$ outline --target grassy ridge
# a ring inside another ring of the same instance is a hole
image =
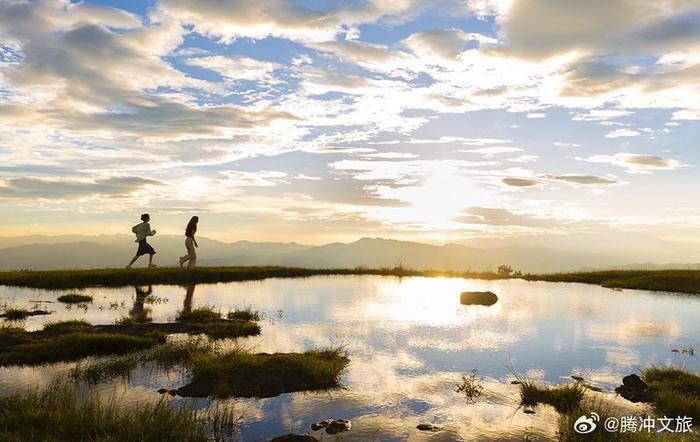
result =
[[[397,276],[454,277],[491,280],[508,278],[509,276],[491,272],[468,272],[408,269],[403,267],[372,269],[368,268],[338,269],[315,269],[288,267],[240,267],[203,267],[192,270],[185,270],[178,268],[136,269],[107,269],[0,272],[0,285],[52,289],[70,289],[94,286],[117,287],[151,284],[161,284],[184,285],[202,283],[218,283],[282,277],[290,278],[323,275],[374,275]],[[543,274],[529,274],[521,277],[529,281],[574,282],[599,285],[614,288],[623,288],[700,294],[700,270],[662,270],[658,271],[633,270],[629,271],[609,271]]]
[[[574,282],[599,285],[612,288],[620,288],[700,294],[700,270],[662,270],[656,271],[632,270],[630,271],[610,271],[567,273],[528,275],[523,276],[524,279],[532,281],[567,282]]]
[[[69,289],[96,286],[119,287],[135,285],[160,284],[186,285],[200,283],[213,283],[263,279],[275,277],[306,277],[318,275],[380,275],[403,276],[449,276],[485,279],[498,279],[504,276],[488,272],[478,273],[443,271],[423,271],[408,269],[402,267],[379,269],[356,268],[352,269],[315,269],[269,266],[271,267],[202,267],[192,270],[185,270],[178,268],[132,269],[92,269],[86,270],[24,271],[0,272],[0,285],[52,289]]]

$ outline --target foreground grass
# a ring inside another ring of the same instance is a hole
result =
[[[568,273],[525,275],[523,279],[535,281],[564,282],[574,282],[600,285],[605,287],[677,292],[684,293],[700,294],[700,270],[665,270],[653,271],[633,270],[631,271],[611,271]]]
[[[537,384],[534,380],[523,379],[520,384],[521,404],[527,406],[535,406],[539,404],[548,404],[555,408],[558,413],[566,413],[579,407],[585,395],[585,388],[581,385],[577,383],[550,387]]]
[[[568,412],[559,414],[558,421],[558,440],[568,442],[606,442],[611,441],[618,442],[666,441],[683,442],[697,440],[696,433],[671,433],[667,432],[659,433],[655,431],[607,431],[603,424],[608,418],[616,418],[619,422],[622,417],[636,416],[637,413],[619,409],[610,399],[602,397],[587,398],[577,407]],[[575,422],[582,416],[590,416],[592,412],[596,413],[600,418],[593,432],[586,434],[579,434],[574,429]]]
[[[673,367],[651,367],[643,370],[642,377],[652,391],[655,407],[660,414],[671,416],[687,416],[692,417],[694,422],[700,421],[700,375],[688,372],[682,369]]]
[[[12,442],[29,441],[106,441],[143,442],[170,440],[194,442],[232,439],[236,428],[236,420],[230,411],[214,410],[208,413],[197,412],[187,407],[173,408],[166,401],[140,404],[128,410],[119,408],[114,399],[106,401],[95,398],[78,398],[69,383],[57,382],[40,391],[35,391],[25,395],[0,398],[0,440]]]
[[[196,353],[192,359],[190,369],[193,376],[192,382],[176,391],[178,395],[186,397],[271,397],[290,392],[329,389],[338,387],[341,374],[350,360],[342,349],[319,350],[295,353],[254,354],[238,349],[223,354],[209,353]]]
[[[0,285],[53,289],[69,289],[99,286],[119,287],[132,285],[169,284],[185,285],[199,283],[212,283],[263,279],[274,277],[306,277],[318,275],[370,275],[405,276],[447,276],[486,279],[500,279],[506,276],[488,272],[423,271],[407,269],[402,267],[379,269],[356,268],[352,269],[314,269],[270,266],[268,267],[201,267],[191,270],[185,270],[178,268],[132,269],[97,269],[83,270],[25,271],[0,272]]]

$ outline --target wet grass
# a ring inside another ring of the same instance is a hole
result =
[[[114,399],[106,400],[95,397],[82,398],[76,395],[72,386],[65,382],[56,382],[41,391],[33,391],[27,394],[0,398],[0,440],[11,442],[30,441],[53,441],[57,442],[80,441],[97,441],[150,442],[169,440],[196,442],[232,440],[236,432],[237,420],[230,410],[216,409],[198,412],[188,407],[173,407],[166,401],[151,403],[141,403],[129,409],[120,408]]]
[[[564,273],[533,275],[524,275],[523,279],[536,281],[565,282],[574,282],[599,285],[612,288],[622,288],[700,294],[700,270],[680,270],[638,271],[632,270],[630,271],[612,271]]]
[[[185,271],[179,268],[160,267],[153,269],[96,269],[74,270],[36,271],[29,270],[6,272],[0,272],[0,285],[53,289],[69,289],[99,286],[120,287],[137,285],[160,284],[186,285],[200,283],[214,283],[264,279],[275,277],[308,277],[318,275],[375,275],[398,276],[445,276],[481,279],[502,279],[508,277],[492,272],[469,272],[426,270],[415,270],[402,267],[375,269],[362,268],[348,269],[316,269],[268,266],[262,267],[201,267]]]
[[[191,362],[192,382],[176,391],[178,395],[188,397],[228,397],[232,396],[243,397],[272,397],[283,393],[299,391],[330,389],[338,387],[340,376],[349,361],[344,351],[340,348],[299,353],[252,354],[240,349],[236,349],[223,354],[196,354]]]
[[[88,303],[94,301],[92,296],[76,294],[67,294],[59,297],[56,299],[60,302],[69,304]]]
[[[221,320],[221,313],[210,306],[205,306],[194,309],[190,311],[182,311],[178,312],[176,319],[177,321],[186,322],[212,322]]]
[[[259,325],[246,319],[223,319],[220,312],[209,306],[203,306],[190,311],[183,311],[179,312],[176,319],[180,322],[186,323],[191,331],[196,332],[201,332],[214,339],[234,338],[259,334],[261,330]]]
[[[252,306],[247,306],[242,309],[237,309],[227,314],[227,318],[230,320],[249,321],[261,321],[261,316],[259,312],[252,310]]]
[[[134,370],[151,363],[155,368],[168,369],[178,366],[184,366],[190,364],[195,355],[205,355],[213,352],[214,348],[210,342],[205,339],[192,339],[182,342],[170,342],[158,345],[149,349],[110,358],[106,360],[94,360],[78,366],[71,372],[71,376],[74,380],[78,380],[92,384],[110,381],[117,378],[128,379]]]
[[[5,308],[2,314],[0,314],[0,318],[3,318],[9,321],[21,321],[25,320],[28,316],[47,315],[51,314],[51,312],[36,309],[34,310],[29,310],[21,308],[9,307]]]
[[[164,341],[165,335],[157,333],[141,336],[113,333],[103,333],[69,332],[48,338],[26,343],[21,343],[0,350],[0,366],[17,365],[39,365],[47,363],[73,361],[87,356],[121,354],[154,346]]]
[[[195,331],[200,331],[213,339],[218,339],[235,338],[260,334],[261,330],[260,326],[256,323],[245,321],[227,321],[223,320],[221,321],[199,324],[195,323],[190,325],[190,330]]]
[[[521,404],[525,406],[535,406],[539,404],[547,404],[553,406],[558,413],[565,413],[578,408],[585,396],[585,388],[578,383],[562,385],[553,387],[545,386],[539,384],[534,381],[526,379],[522,379],[520,384]]]
[[[84,331],[91,329],[93,326],[89,323],[85,321],[79,320],[70,320],[68,321],[63,321],[51,323],[46,324],[43,329],[44,332],[54,334],[59,334]]]
[[[664,414],[668,416],[690,416],[696,422],[700,420],[700,375],[675,367],[650,367],[643,371],[642,378],[648,385],[652,392],[654,405],[660,414]]]

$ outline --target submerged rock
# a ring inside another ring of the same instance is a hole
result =
[[[463,305],[480,305],[489,306],[495,304],[498,300],[497,295],[492,292],[488,291],[480,292],[476,291],[474,292],[462,292],[460,295],[460,303]]]
[[[631,374],[623,378],[622,385],[618,387],[614,390],[624,398],[632,402],[650,402],[652,399],[652,395],[646,383],[636,374]]]
[[[336,419],[331,422],[326,428],[326,432],[329,434],[335,434],[348,431],[351,429],[351,422],[348,420],[340,419]]]
[[[422,423],[416,426],[416,428],[421,431],[431,431],[435,432],[440,430],[440,428],[438,425],[431,423]]]
[[[317,431],[323,428],[325,428],[333,422],[333,419],[325,419],[325,420],[315,423],[311,424],[311,428],[313,431]]]
[[[311,429],[315,432],[324,428],[328,434],[335,434],[351,430],[351,423],[349,420],[341,419],[326,419],[319,422],[315,423],[311,425]]]
[[[280,436],[270,440],[270,442],[316,442],[319,440],[309,435],[301,435],[289,434],[284,436]]]

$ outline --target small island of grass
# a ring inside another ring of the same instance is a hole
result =
[[[191,383],[174,391],[177,395],[185,397],[271,397],[290,392],[338,388],[340,375],[350,360],[341,349],[308,351],[303,353],[252,354],[241,350],[235,350],[224,354],[204,353],[192,358],[191,367],[193,378]]]
[[[57,300],[62,303],[70,304],[89,303],[93,301],[93,297],[88,295],[84,295],[72,293],[64,295],[58,297]]]

